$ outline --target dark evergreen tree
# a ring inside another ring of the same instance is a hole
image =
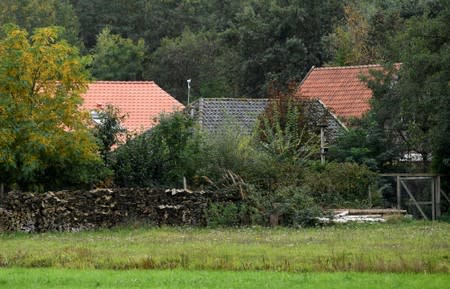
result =
[[[92,68],[92,73],[95,78],[99,80],[142,80],[143,66],[145,51],[144,41],[142,39],[135,43],[130,39],[125,39],[118,35],[111,34],[111,32],[107,26],[98,36],[96,45],[94,49]]]

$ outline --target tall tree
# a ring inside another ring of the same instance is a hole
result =
[[[96,45],[94,49],[92,68],[92,73],[94,77],[100,80],[141,80],[142,78],[145,49],[144,41],[141,38],[136,44],[130,39],[125,39],[118,35],[111,34],[111,30],[107,27],[98,35]]]
[[[203,20],[210,19],[211,15],[207,10],[210,6],[208,0],[135,0],[131,1],[115,0],[71,0],[76,10],[80,20],[81,26],[81,36],[87,48],[93,48],[96,42],[96,36],[106,27],[110,27],[112,32],[126,38],[136,40],[143,38],[150,52],[153,52],[159,45],[161,40],[166,37],[172,38],[177,37],[187,28],[195,32],[201,30],[204,26]]]
[[[331,31],[334,18],[341,13],[340,4],[335,0],[307,1],[297,0],[283,1],[265,0],[263,1],[250,1],[236,17],[236,21],[234,27],[237,40],[236,48],[241,59],[240,71],[241,89],[241,94],[248,96],[261,97],[266,95],[270,86],[276,85],[287,88],[286,84],[293,81],[300,81],[313,64],[319,66],[326,60],[321,38]]]
[[[0,181],[9,187],[16,186],[23,189],[32,188],[52,188],[64,185],[88,184],[97,176],[95,168],[101,164],[95,141],[86,125],[89,116],[77,110],[82,101],[80,94],[86,87],[87,74],[84,59],[80,58],[78,50],[67,43],[58,39],[58,30],[54,28],[38,28],[30,38],[26,31],[11,25],[3,27],[3,34],[0,41]]]
[[[81,46],[78,36],[79,30],[79,22],[74,10],[69,0],[2,0],[0,3],[0,11],[3,11],[0,15],[0,26],[7,23],[13,23],[25,29],[30,33],[36,28],[52,26],[60,26],[65,28],[60,36],[73,45]]]
[[[187,79],[192,79],[191,88],[192,86],[191,94],[193,98],[204,97],[235,97],[237,88],[232,75],[227,74],[233,69],[232,64],[238,65],[228,53],[233,53],[222,46],[218,35],[211,33],[199,33],[195,34],[187,29],[181,36],[173,39],[166,38],[162,40],[161,45],[152,55],[146,78],[150,78],[154,80],[179,100],[183,101],[187,101]]]
[[[334,32],[328,36],[328,39],[333,60],[330,64],[343,66],[348,65],[372,64],[379,62],[379,57],[376,50],[369,43],[369,29],[370,29],[368,16],[361,11],[361,7],[356,6],[355,4],[351,5],[348,4],[344,6],[345,16],[343,23],[335,28]]]
[[[435,1],[439,9],[426,10],[423,15],[412,17],[405,22],[405,30],[397,35],[394,41],[402,63],[400,72],[389,75],[376,75],[378,81],[370,83],[374,91],[373,109],[378,125],[385,130],[401,149],[404,153],[411,152],[420,153],[426,161],[432,155],[435,168],[441,171],[450,171],[449,161],[450,157],[449,150],[450,144],[448,139],[449,131],[448,121],[450,102],[450,34],[448,28],[450,17],[450,7],[448,0]]]

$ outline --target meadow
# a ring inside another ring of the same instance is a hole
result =
[[[275,272],[240,272],[218,271],[142,270],[113,271],[107,270],[42,269],[41,269],[1,269],[0,274],[0,288],[5,289],[13,288],[18,289],[39,288],[52,289],[69,288],[73,289],[84,288],[112,289],[131,288],[147,288],[184,289],[190,288],[201,289],[205,288],[228,289],[270,289],[287,289],[291,288],[310,289],[323,289],[327,288],[340,289],[373,289],[377,288],[388,289],[449,289],[450,284],[448,275],[440,274],[419,274],[391,273],[387,274],[371,273],[297,273]]]
[[[290,228],[223,228],[219,229],[199,228],[150,227],[132,226],[107,230],[66,233],[46,233],[38,234],[16,233],[0,233],[0,267],[9,268],[49,268],[119,270],[131,269],[231,271],[265,271],[299,273],[307,272],[438,273],[448,274],[450,270],[450,223],[412,222],[410,223],[366,224],[294,229]]]

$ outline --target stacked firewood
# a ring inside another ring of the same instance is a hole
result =
[[[86,191],[64,191],[40,193],[10,192],[0,205],[0,231],[21,231],[34,232],[57,231],[75,231],[98,228],[106,228],[131,222],[143,222],[158,225],[166,224],[171,225],[202,225],[206,224],[205,215],[205,210],[209,202],[223,202],[235,196],[207,192],[192,192],[188,190],[180,190],[172,189],[168,190],[140,188],[128,188],[126,189],[101,189]]]

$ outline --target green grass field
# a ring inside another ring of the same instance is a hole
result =
[[[260,270],[282,272],[390,272],[450,273],[450,223],[413,222],[411,223],[359,225],[352,225],[305,229],[267,228],[227,229],[157,228],[120,228],[111,230],[71,233],[15,234],[0,234],[0,267],[29,268],[43,267],[81,269],[146,269],[163,270],[168,269],[193,270],[255,271]]]
[[[323,288],[344,289],[421,289],[425,288],[432,289],[450,289],[450,279],[448,275],[440,274],[393,274],[361,273],[296,273],[274,272],[232,272],[210,271],[191,271],[169,270],[161,271],[149,270],[145,271],[141,270],[114,271],[96,270],[38,269],[1,269],[0,274],[0,288],[5,289],[9,288],[22,289],[32,288],[36,289],[69,288],[75,289],[80,288],[106,288],[110,289],[127,288],[175,288],[179,289],[190,288],[200,289],[205,288],[227,289],[250,288],[260,289],[269,288],[279,289],[300,288],[319,289]]]

